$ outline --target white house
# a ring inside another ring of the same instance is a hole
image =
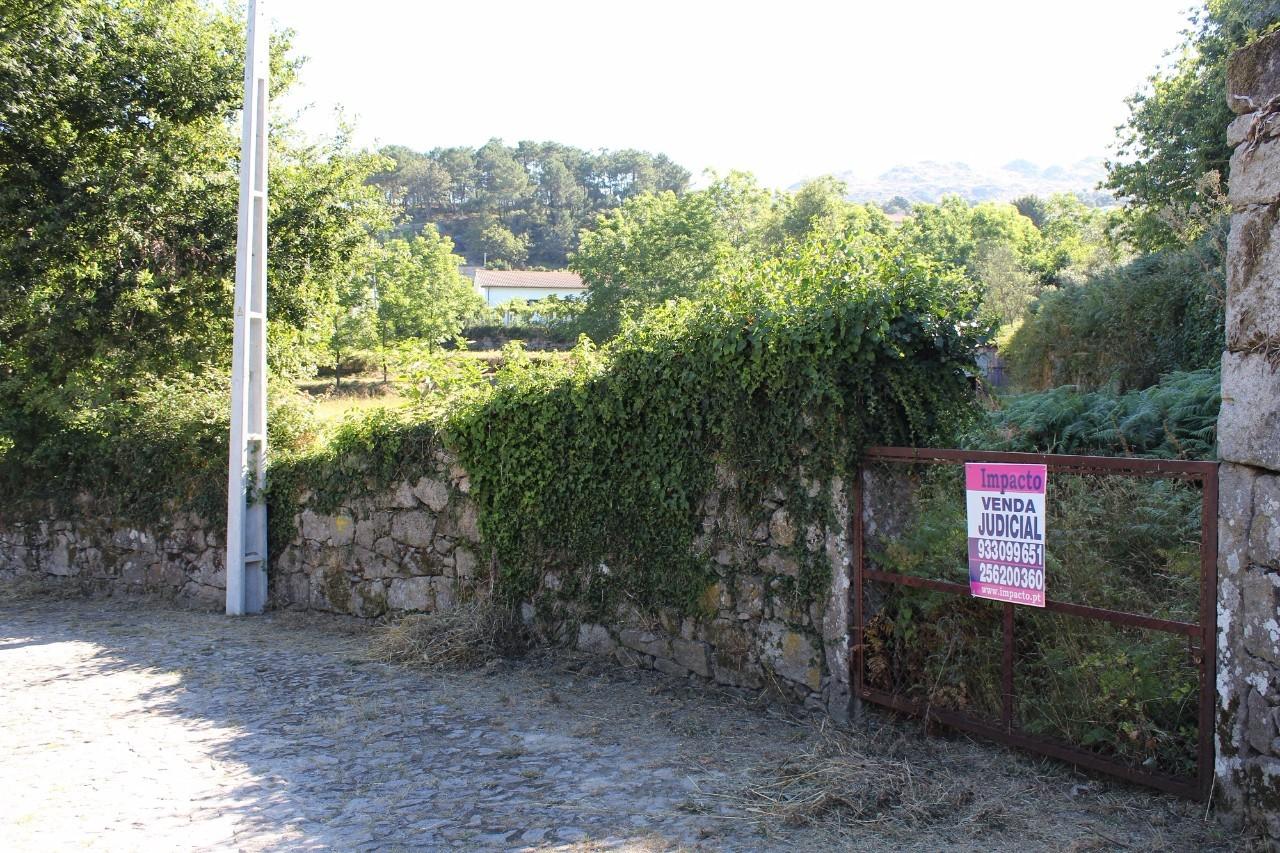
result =
[[[484,299],[487,306],[496,307],[515,299],[520,299],[531,302],[550,296],[578,298],[585,295],[586,287],[579,275],[568,270],[548,271],[518,271],[474,269],[473,279],[475,290]],[[471,271],[463,268],[464,275]]]

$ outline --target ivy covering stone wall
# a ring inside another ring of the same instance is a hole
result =
[[[781,490],[774,490],[746,510],[737,503],[737,475],[721,465],[714,484],[700,504],[698,553],[709,554],[710,580],[690,615],[669,607],[652,614],[624,604],[584,620],[585,607],[562,594],[559,576],[549,572],[520,609],[540,637],[638,666],[733,687],[756,689],[769,685],[798,702],[826,709],[839,720],[847,717],[849,532],[847,499],[841,479],[828,485],[836,523],[797,523]],[[376,618],[447,609],[460,600],[492,594],[494,573],[480,538],[476,505],[470,498],[470,477],[447,453],[436,450],[430,470],[419,477],[320,511],[309,505],[315,495],[304,492],[270,569],[271,607]],[[87,497],[74,521],[22,521],[0,525],[0,580],[28,579],[99,594],[151,594],[201,607],[221,608],[225,592],[223,533],[190,513],[175,515],[153,529],[141,529],[96,516]],[[819,556],[833,568],[829,588],[806,606],[794,589],[804,559]]]
[[[962,272],[921,259],[891,233],[851,224],[849,233],[817,234],[780,255],[735,269],[697,301],[676,301],[654,308],[601,348],[584,339],[566,358],[540,365],[513,349],[493,376],[474,383],[441,381],[438,394],[402,411],[374,410],[307,445],[305,419],[272,418],[287,429],[273,442],[268,477],[270,603],[275,607],[326,610],[369,618],[441,608],[483,594],[509,613],[517,610],[548,641],[577,644],[634,663],[750,689],[769,684],[842,717],[847,711],[848,502],[845,487],[865,445],[945,442],[972,422],[974,353],[990,336],[975,286]],[[3,459],[9,502],[0,506],[0,575],[34,574],[104,590],[158,592],[215,606],[221,599],[220,520],[213,518],[226,458],[214,398],[204,395],[192,421],[168,413],[162,397],[58,443],[58,453]],[[71,501],[79,489],[95,493],[99,501]]]

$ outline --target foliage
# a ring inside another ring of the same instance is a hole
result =
[[[234,126],[242,94],[243,26],[236,17],[191,0],[55,0],[15,25],[8,17],[26,13],[6,5],[0,22],[0,256],[0,426],[22,454],[34,454],[43,440],[94,418],[93,407],[127,402],[139,384],[229,361],[239,134]],[[272,293],[268,308],[274,369],[299,368],[298,350],[314,341],[338,271],[384,214],[376,193],[362,184],[377,159],[349,152],[341,138],[327,145],[298,145],[283,127],[271,152],[269,224]],[[287,33],[273,39],[272,61],[277,94],[295,75]]]
[[[434,223],[470,262],[519,267],[527,264],[557,268],[564,266],[570,253],[577,249],[579,232],[600,215],[641,194],[685,191],[690,174],[664,156],[631,150],[590,152],[557,143],[523,141],[511,148],[495,138],[476,150],[467,147],[439,148],[421,154],[399,145],[382,149],[393,164],[371,177],[371,183],[405,211],[402,233],[415,233]]]
[[[1230,151],[1223,131],[1233,117],[1226,101],[1226,64],[1231,52],[1280,24],[1280,0],[1209,0],[1193,13],[1181,47],[1175,53],[1171,65],[1152,74],[1145,88],[1128,99],[1130,117],[1122,128],[1115,159],[1107,163],[1108,177],[1104,185],[1128,201],[1125,234],[1143,251],[1183,246],[1210,228],[1222,209],[1219,189],[1228,183]]]
[[[645,309],[677,297],[694,295],[718,273],[733,249],[721,225],[712,194],[702,192],[679,195],[667,192],[656,195],[642,195],[627,200],[617,210],[601,216],[594,231],[583,232],[580,248],[571,258],[571,268],[581,275],[588,288],[588,306],[583,319],[585,328],[599,340],[612,336],[624,319],[636,319]]]
[[[1194,770],[1196,751],[1196,670],[1186,662],[1186,646],[1181,637],[1108,625],[1017,607],[1015,630],[1015,688],[1019,726],[1148,768],[1183,774]],[[1051,598],[1177,620],[1198,618],[1200,496],[1196,488],[1175,481],[1060,474],[1050,478],[1047,506],[1046,574]],[[998,719],[1001,706],[1000,605],[936,592],[893,588],[885,591],[882,605],[868,624],[867,675],[873,686],[943,707]],[[967,583],[963,485],[959,467],[938,467],[925,471],[894,470],[896,488],[910,496],[911,515],[890,540],[869,542],[872,564],[896,572],[959,583]],[[877,478],[890,473],[875,468]]]
[[[1003,327],[1010,326],[1022,319],[1041,290],[1039,283],[1033,274],[1027,272],[1015,253],[1007,244],[995,243],[980,248],[973,262],[974,276],[983,286],[986,295],[985,302],[988,308],[1000,321]]]
[[[694,608],[707,583],[706,566],[692,551],[697,505],[711,483],[714,460],[738,467],[752,484],[792,483],[801,469],[820,483],[848,466],[858,449],[870,442],[919,443],[951,434],[972,410],[966,371],[987,330],[975,321],[977,294],[963,279],[907,254],[893,241],[857,235],[813,238],[777,257],[737,270],[705,300],[677,300],[652,309],[600,351],[584,339],[567,362],[536,369],[524,359],[508,358],[490,390],[454,411],[445,429],[470,474],[485,540],[495,548],[508,592],[527,596],[544,571],[557,570],[564,593],[594,607],[623,598],[637,606]]]
[[[1099,455],[1137,455],[1164,458],[1211,459],[1215,457],[1216,425],[1220,404],[1220,376],[1216,367],[1193,372],[1169,374],[1153,387],[1118,395],[1103,391],[1084,393],[1071,386],[1006,398],[1002,407],[990,413],[988,428],[969,437],[969,444],[1006,450]]]
[[[713,282],[734,267],[754,264],[812,236],[863,233],[883,238],[890,230],[889,220],[877,207],[844,201],[845,185],[827,176],[807,183],[794,193],[772,193],[760,187],[749,173],[732,172],[723,177],[710,172],[711,183],[703,191],[635,197],[598,220],[595,231],[583,233],[580,250],[571,257],[570,265],[588,284],[588,300],[581,327],[600,341],[612,336],[624,322],[635,320],[642,312],[669,299],[700,296],[711,292]]]
[[[388,364],[395,356],[395,350],[406,345],[435,347],[460,333],[464,319],[482,308],[482,301],[458,269],[461,259],[452,253],[452,242],[429,227],[410,239],[395,238],[378,244],[369,243],[357,263],[353,263],[340,294],[330,344],[336,376],[340,376],[341,356],[359,348],[376,347],[381,360],[384,382],[388,377]]]
[[[1210,233],[1186,250],[1166,250],[1142,257],[1124,266],[1044,294],[1003,351],[1016,384],[1031,390],[1070,383],[1086,389],[1112,385],[1121,390],[1150,386],[1164,373],[1208,367],[1217,363],[1223,346],[1222,234]]]
[[[76,510],[81,495],[93,497],[92,511],[122,524],[151,524],[176,510],[195,512],[214,526],[226,516],[230,385],[228,377],[201,373],[152,377],[136,391],[93,408],[77,410],[31,448],[10,448],[0,456],[0,503],[8,515],[34,512],[47,519],[42,501],[56,501],[60,513]],[[305,404],[285,387],[273,387],[270,399],[268,448],[272,456],[294,452],[311,445],[316,436]]]

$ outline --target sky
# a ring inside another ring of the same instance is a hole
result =
[[[956,160],[981,168],[1020,158],[1045,166],[1108,154],[1127,110],[1124,102],[1178,45],[1191,0],[951,0],[713,2],[522,0],[360,0],[265,0],[275,26],[295,29],[297,52],[307,57],[300,86],[273,109],[299,115],[301,129],[316,136],[332,131],[338,107],[355,126],[358,145],[400,144],[419,150],[452,145],[479,146],[491,138],[551,140],[584,148],[634,148],[663,153],[692,171],[742,169],[779,188],[819,174],[849,170],[868,178],[893,165],[926,160]]]

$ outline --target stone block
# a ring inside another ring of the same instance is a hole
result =
[[[354,541],[358,546],[367,549],[373,549],[378,540],[390,532],[390,514],[385,512],[374,512],[362,518],[355,526]]]
[[[467,501],[458,517],[456,530],[458,536],[476,542],[480,541],[480,532],[478,518],[478,512],[475,505]]]
[[[617,650],[617,644],[604,626],[585,623],[579,626],[576,645],[578,649],[594,654],[603,655],[611,655]]]
[[[343,510],[329,519],[329,540],[332,545],[338,547],[349,545],[355,540],[356,524],[352,515],[347,511]]]
[[[413,495],[435,513],[444,509],[449,499],[449,486],[443,482],[423,476],[413,488]]]
[[[654,669],[669,675],[683,677],[688,677],[688,670],[683,667],[674,661],[666,658],[659,657],[654,659],[653,664]]]
[[[151,564],[147,569],[145,584],[148,590],[169,593],[176,593],[183,587],[187,580],[186,573],[177,565],[165,559]]]
[[[683,667],[707,678],[711,677],[709,651],[706,644],[698,641],[685,639],[677,639],[672,642],[674,660]]]
[[[1218,568],[1219,578],[1235,578],[1248,564],[1248,542],[1253,512],[1253,490],[1258,471],[1254,468],[1225,462],[1219,465]]]
[[[304,609],[308,606],[310,599],[310,578],[304,572],[296,572],[283,577],[277,588],[277,592],[284,607],[291,609]]]
[[[1280,94],[1280,31],[1256,40],[1233,53],[1229,58],[1227,66],[1227,86],[1229,107],[1237,114],[1248,113],[1260,108],[1271,98]]]
[[[718,663],[714,663],[712,669],[712,678],[716,683],[728,686],[755,689],[763,687],[763,680],[759,672],[753,668],[747,667],[739,668],[723,666]]]
[[[1226,312],[1226,337],[1228,350],[1241,352],[1267,348],[1268,344],[1280,344],[1280,203],[1249,208],[1233,213],[1228,244]],[[1274,171],[1280,173],[1280,156],[1274,162]]]
[[[387,559],[395,559],[399,557],[399,548],[394,540],[389,535],[375,540],[373,548],[374,552]]]
[[[1280,200],[1280,168],[1276,167],[1280,160],[1280,138],[1271,138],[1255,146],[1245,145],[1237,146],[1230,159],[1230,175],[1227,198],[1230,204],[1236,208],[1252,205],[1268,205]]]
[[[406,574],[405,567],[398,561],[388,559],[376,552],[358,547],[354,557],[353,562],[359,576],[366,579],[388,579],[402,576]]]
[[[451,579],[443,577],[433,577],[431,581],[435,608],[437,612],[450,610],[453,606],[455,599],[454,583]]]
[[[391,496],[390,507],[398,509],[413,509],[419,507],[419,502],[413,491],[413,485],[407,482],[399,483]]]
[[[395,541],[408,546],[418,548],[427,548],[431,545],[436,525],[436,517],[429,513],[421,511],[398,512],[392,519],[391,530],[391,536]]]
[[[803,685],[814,691],[819,690],[821,683],[821,668],[818,652],[811,638],[792,630],[781,622],[769,621],[761,624],[762,641],[761,660],[778,675],[788,681]]]
[[[1225,352],[1222,363],[1222,405],[1218,425],[1219,457],[1225,461],[1280,471],[1280,373],[1263,354]]]
[[[761,579],[747,575],[739,575],[735,580],[735,604],[738,618],[743,620],[757,618],[764,614],[764,587]]]
[[[1264,755],[1270,754],[1277,732],[1275,718],[1275,710],[1258,691],[1250,689],[1246,705],[1245,738],[1249,745],[1257,752]]]
[[[459,577],[470,578],[475,576],[478,561],[474,552],[467,548],[459,547],[454,550],[453,556],[454,564],[454,574]]]
[[[356,584],[352,588],[350,608],[352,614],[362,618],[374,618],[384,614],[389,610],[387,588],[383,581],[370,581]]]
[[[328,523],[324,517],[308,509],[302,512],[300,516],[301,534],[302,538],[310,541],[323,542],[327,540],[329,535]]]
[[[1252,519],[1249,527],[1248,546],[1248,561],[1250,565],[1266,567],[1273,570],[1280,570],[1280,475],[1259,475],[1254,481]]]
[[[774,544],[783,547],[788,547],[795,544],[797,534],[794,523],[785,508],[780,507],[771,515],[769,523],[769,534]]]
[[[1251,565],[1241,576],[1241,603],[1239,615],[1244,646],[1256,659],[1280,666],[1280,573]]]
[[[51,574],[59,576],[70,576],[77,573],[72,561],[70,547],[68,538],[63,535],[57,535],[48,553],[44,566],[44,570]]]
[[[619,631],[618,638],[620,643],[626,647],[658,658],[670,658],[672,654],[670,643],[668,639],[646,630],[629,628]]]
[[[432,588],[432,579],[428,577],[392,578],[386,597],[387,608],[399,611],[426,611],[432,609],[434,602],[434,596]]]
[[[798,577],[800,570],[799,561],[795,558],[777,551],[771,551],[766,557],[759,561],[760,569],[770,574],[783,575],[791,577]]]
[[[1236,117],[1228,126],[1226,134],[1228,147],[1234,148],[1246,139],[1254,122],[1255,117],[1254,113],[1250,112]]]
[[[712,650],[713,665],[734,670],[743,669],[748,663],[751,644],[747,631],[742,628],[739,623],[725,619],[715,619],[706,625],[704,635]]]

